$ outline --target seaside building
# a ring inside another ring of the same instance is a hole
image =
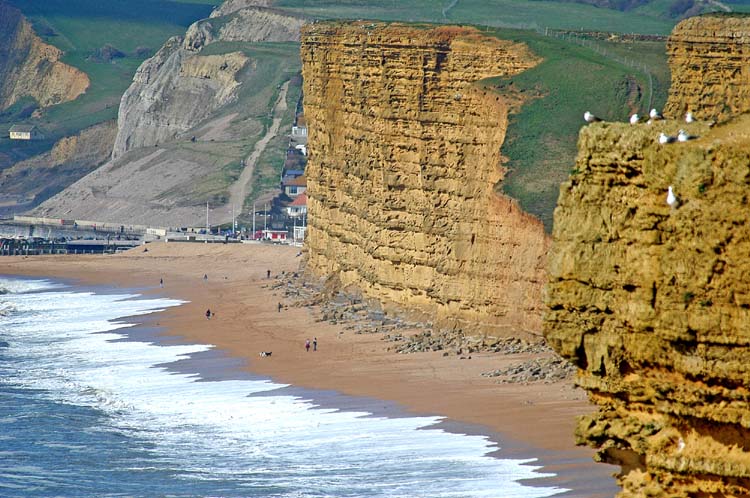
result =
[[[290,175],[286,175],[282,180],[282,188],[285,194],[290,197],[295,198],[306,191],[306,179],[304,175],[294,177]]]
[[[11,140],[40,140],[44,138],[44,136],[38,128],[34,125],[21,125],[17,124],[11,126],[9,130],[9,136]]]
[[[307,214],[307,196],[304,192],[298,196],[289,206],[286,207],[287,213],[290,217],[298,217],[303,216]]]

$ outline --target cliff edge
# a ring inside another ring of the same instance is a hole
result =
[[[750,86],[747,72],[750,17],[712,14],[683,21],[674,30],[668,45],[673,80],[667,113],[676,117],[688,112],[709,122],[658,121],[648,124],[595,123],[580,130],[577,163],[568,181],[562,185],[554,220],[544,331],[551,346],[579,367],[578,381],[599,408],[597,413],[578,419],[577,442],[595,447],[602,461],[620,466],[621,497],[662,496],[679,497],[750,496],[750,390],[750,281],[747,277],[750,230],[747,223],[750,176]],[[659,133],[675,137],[680,129],[686,130],[689,140],[660,143]]]
[[[0,76],[0,110],[6,109],[24,97],[32,97],[41,108],[73,100],[86,91],[89,85],[88,76],[83,72],[59,61],[63,54],[60,50],[43,42],[34,32],[29,22],[21,15],[20,11],[0,1]]]
[[[516,103],[476,84],[481,79],[498,75],[513,75],[537,64],[539,60],[525,45],[483,36],[475,29],[451,27],[430,28],[360,22],[356,23],[316,23],[303,28],[301,51],[303,66],[305,109],[309,132],[308,191],[308,268],[313,274],[338,278],[342,286],[355,285],[368,297],[426,317],[438,327],[488,333],[498,336],[533,334],[540,329],[541,294],[548,241],[540,221],[523,212],[512,199],[495,194],[493,187],[504,177],[500,150],[506,133],[508,111]]]
[[[748,417],[750,372],[750,282],[747,278],[750,229],[746,222],[750,182],[750,116],[746,115],[711,130],[704,123],[661,122],[657,125],[595,124],[581,130],[575,173],[561,188],[550,254],[545,333],[552,347],[579,366],[579,381],[599,408],[598,413],[578,419],[577,442],[595,447],[601,460],[621,466],[622,497],[651,496],[747,496],[750,492],[750,421]],[[685,143],[658,144],[659,131],[674,135],[681,126],[698,138]],[[666,202],[670,185],[678,200],[671,206]]]

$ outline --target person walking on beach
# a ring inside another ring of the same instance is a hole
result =
[[[282,303],[279,302],[278,305],[278,312],[280,313],[283,307]]]
[[[204,282],[207,281],[208,277],[207,278],[207,274],[204,274],[203,278]]]
[[[308,353],[310,349],[310,340],[308,339],[306,339],[305,344],[305,348]]]
[[[160,287],[164,288],[163,287],[164,285],[163,278],[160,278]]]
[[[271,277],[271,270],[269,270],[271,269],[267,270],[267,279],[270,279]]]
[[[209,309],[207,309],[206,313],[206,317],[209,321],[212,315],[211,310]]]
[[[317,339],[315,336],[312,343],[313,347],[313,351],[317,351]]]

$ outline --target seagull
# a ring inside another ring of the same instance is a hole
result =
[[[695,120],[691,112],[687,112],[685,116],[685,122],[688,123],[693,123]]]
[[[584,114],[584,120],[588,123],[598,122],[602,120],[588,111],[587,110]]]
[[[689,135],[688,133],[681,129],[678,134],[677,140],[680,142],[685,142],[698,138],[698,137],[693,135]]]
[[[661,144],[666,144],[675,142],[677,140],[675,137],[667,135],[666,134],[662,132],[659,136],[658,141]]]
[[[663,115],[654,108],[649,113],[649,117],[653,120],[660,120],[664,119]]]
[[[672,207],[676,207],[678,203],[678,200],[674,194],[673,189],[674,188],[670,185],[668,188],[668,192],[666,201],[668,205]]]
[[[638,114],[633,114],[630,118],[630,124],[636,124],[639,122],[640,118]]]

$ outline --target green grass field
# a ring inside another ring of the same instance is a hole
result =
[[[585,124],[582,116],[586,109],[606,120],[626,121],[633,111],[648,113],[648,80],[645,74],[600,55],[589,48],[552,37],[545,37],[529,31],[499,29],[487,33],[501,38],[524,42],[536,53],[544,58],[543,62],[534,68],[509,79],[490,79],[481,83],[502,92],[509,91],[531,96],[517,114],[512,114],[502,152],[507,158],[508,174],[499,187],[507,194],[517,199],[522,207],[542,220],[549,231],[552,225],[552,213],[557,201],[559,186],[567,177],[574,164],[578,131]],[[630,47],[630,51],[642,51],[651,53],[651,57],[642,59],[658,77],[652,105],[661,108],[666,98],[667,82],[658,80],[665,77],[663,69],[666,65],[663,43],[648,42],[646,47]],[[631,90],[633,81],[643,90],[640,94]],[[609,45],[610,53],[628,49]]]
[[[398,20],[412,22],[464,23],[500,27],[524,29],[580,29],[629,33],[668,34],[676,21],[663,18],[661,10],[623,12],[576,3],[538,0],[459,0],[449,9],[454,2],[438,0],[418,0],[407,2],[392,0],[278,0],[274,5],[321,18],[332,18]]]

